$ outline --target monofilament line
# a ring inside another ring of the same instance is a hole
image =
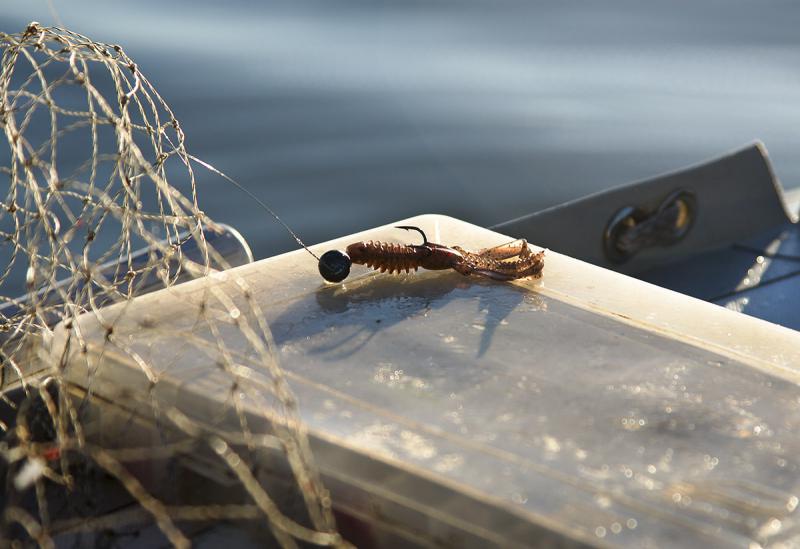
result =
[[[319,257],[307,247],[297,234],[268,206],[255,195],[245,187],[229,176],[219,170],[210,164],[192,155],[187,153],[187,157],[209,170],[217,174],[232,184],[251,198],[285,228],[298,244],[301,246],[319,262]]]

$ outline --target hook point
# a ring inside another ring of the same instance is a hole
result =
[[[426,235],[424,231],[418,227],[414,226],[396,226],[395,228],[407,230],[411,230],[416,231],[420,233],[423,239],[422,247],[428,244],[428,240]]]

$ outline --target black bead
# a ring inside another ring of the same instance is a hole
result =
[[[320,273],[324,279],[330,282],[339,282],[345,279],[349,274],[352,262],[347,254],[338,250],[330,250],[321,256],[318,266]]]

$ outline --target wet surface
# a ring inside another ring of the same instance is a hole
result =
[[[580,538],[603,539],[622,544],[665,546],[676,540],[726,546],[781,539],[796,532],[798,452],[796,433],[800,426],[800,403],[796,385],[739,362],[537,293],[535,282],[526,287],[477,281],[452,273],[393,276],[363,274],[363,269],[345,284],[289,289],[262,300],[281,362],[300,401],[302,416],[311,432],[380,460],[404,464],[379,484],[384,489],[414,488],[421,475],[456,484],[528,521],[549,523]],[[235,323],[243,311],[237,308],[229,326],[221,323],[212,335],[183,313],[171,332],[134,332],[129,347],[162,370],[159,394],[192,415],[204,414],[195,398],[203,393],[227,408],[235,397],[254,409],[273,401],[265,375]],[[175,347],[176,337],[183,341],[223,341],[243,375],[233,383],[221,369],[205,367],[206,362],[222,363],[219,349],[209,344],[200,356],[193,347]],[[418,505],[432,504],[438,496],[420,489],[412,496]],[[456,497],[437,509],[458,514],[465,501]],[[115,333],[126,333],[137,313],[129,311]],[[220,428],[233,418],[215,411],[211,416]],[[316,454],[321,463],[327,463],[324,449]]]
[[[270,322],[285,363],[292,375],[324,386],[331,392],[309,422],[323,429],[342,433],[350,443],[447,475],[532,511],[564,518],[572,513],[556,507],[542,491],[544,479],[592,495],[596,509],[577,524],[600,537],[622,535],[627,520],[642,522],[656,507],[699,535],[698,522],[722,527],[718,542],[728,536],[763,539],[762,529],[776,515],[788,520],[797,503],[796,429],[800,426],[800,406],[796,385],[772,377],[731,360],[510,285],[459,282],[459,275],[423,276],[398,281],[373,276],[342,289],[325,288],[295,303]],[[368,409],[360,428],[358,417]]]

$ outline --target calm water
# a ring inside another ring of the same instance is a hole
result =
[[[66,26],[97,39],[121,44],[170,103],[186,130],[190,150],[235,177],[266,201],[310,243],[421,213],[446,213],[486,226],[594,191],[700,161],[759,138],[766,142],[781,178],[788,187],[800,184],[800,3],[722,0],[714,2],[679,1],[656,6],[630,0],[608,6],[578,1],[567,6],[551,2],[310,2],[178,1],[96,2],[53,0]],[[208,173],[201,182],[202,206],[213,218],[239,227],[261,257],[294,247],[285,233],[247,198]],[[17,32],[30,20],[54,22],[44,0],[5,0],[0,17],[0,30]]]

